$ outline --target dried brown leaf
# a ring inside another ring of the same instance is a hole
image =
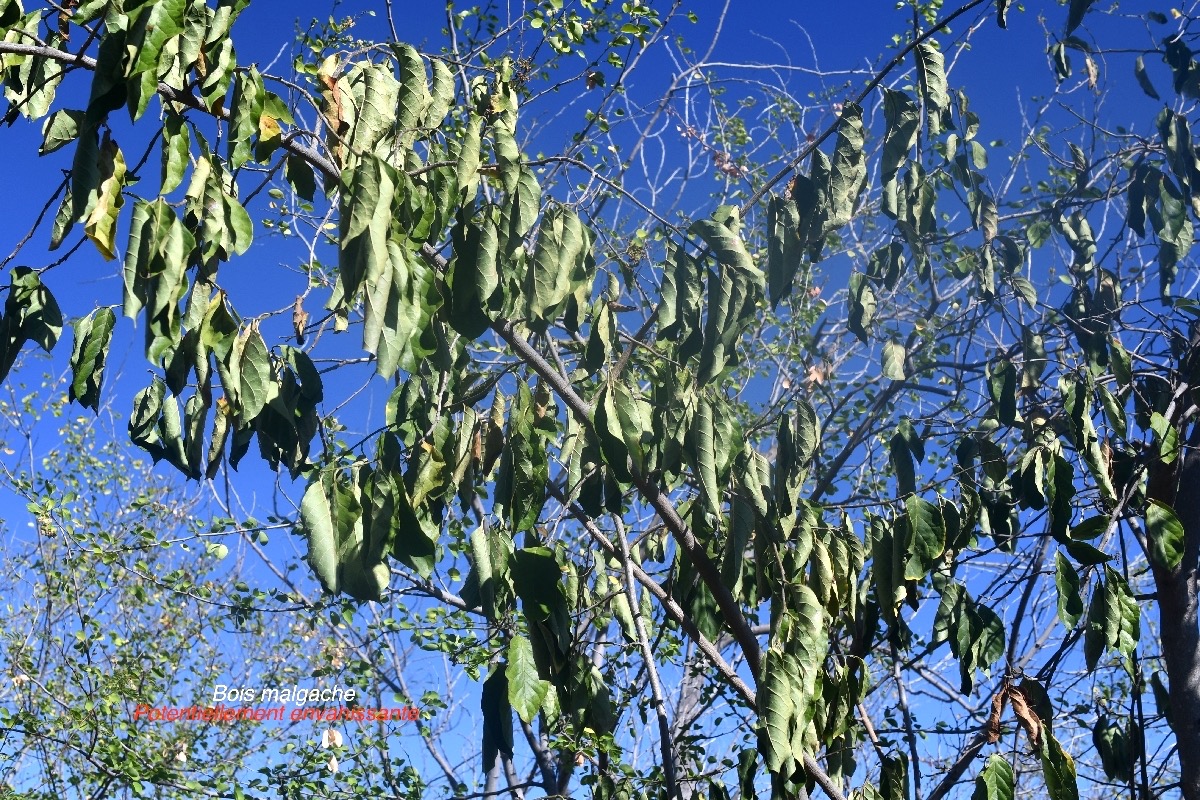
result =
[[[1001,735],[1001,717],[1009,688],[1006,684],[1002,689],[995,694],[992,701],[992,710],[985,727],[988,742],[993,743],[997,742]]]
[[[1020,687],[1009,687],[1008,692],[1013,709],[1022,727],[1026,732],[1034,748],[1039,748],[1041,736],[1041,720],[1029,703],[1029,699]]]

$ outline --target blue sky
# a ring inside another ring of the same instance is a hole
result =
[[[818,68],[829,73],[873,69],[893,56],[892,35],[909,23],[910,15],[887,0],[851,0],[835,3],[734,2],[709,61],[791,66],[800,69],[765,71],[800,96],[848,80],[857,88],[863,75],[816,77],[807,71]],[[1034,96],[1054,91],[1037,12],[1045,13],[1050,30],[1060,31],[1065,11],[1054,3],[1039,3],[1037,11],[1011,13],[1008,32],[990,29],[975,37],[972,52],[951,73],[951,84],[966,86],[982,119],[981,139],[1006,141],[993,151],[993,166],[999,166],[1021,127],[1020,109]],[[27,228],[70,163],[70,147],[44,158],[35,157],[41,127],[22,121],[0,132],[6,158],[0,164],[0,183],[5,189],[0,237],[0,257],[7,253]],[[230,290],[237,309],[247,316],[287,307],[307,284],[295,265],[306,256],[290,239],[266,235],[260,226],[250,252],[224,266],[219,281]],[[241,63],[269,64],[310,17],[328,17],[329,4],[255,0],[233,30]],[[86,314],[96,305],[120,302],[119,262],[105,262],[87,244],[68,263],[44,275],[68,317]],[[122,415],[128,411],[132,394],[146,383],[149,367],[141,353],[141,333],[122,320],[112,354],[106,392]],[[1122,91],[1107,96],[1101,118],[1117,126],[1150,118],[1160,105],[1131,87],[1132,54],[1104,62],[1101,81],[1111,69]],[[397,1],[397,19],[404,37],[431,53],[439,51],[444,8],[441,3]],[[380,418],[388,387],[362,369],[332,394],[367,385],[353,409],[364,431]],[[631,90],[652,98],[657,87],[671,78],[669,54],[656,52],[631,81]],[[272,492],[272,476],[251,453],[242,468],[245,498],[264,505]],[[359,15],[361,35],[368,38],[384,31],[382,3],[347,2],[332,11],[336,16]],[[722,8],[714,2],[693,2],[699,21],[680,29],[696,47],[708,41]],[[14,263],[41,267],[58,257],[44,252],[44,229]],[[578,119],[538,131],[533,141],[551,152]],[[270,551],[289,561],[301,555],[294,538],[274,536]],[[0,496],[0,517],[13,522],[25,518],[24,502]],[[117,135],[130,158],[146,135],[119,124]],[[62,370],[70,351],[70,337],[65,335],[52,363]],[[1166,90],[1166,67],[1150,62],[1151,76]],[[156,154],[145,171],[147,186],[156,184]],[[345,352],[357,351],[357,333],[343,335]],[[265,193],[252,213],[256,220],[268,215]],[[316,582],[302,570],[297,580],[312,593]],[[278,334],[287,329],[285,314],[271,323]],[[259,504],[252,512],[262,520],[270,510]],[[81,81],[75,90],[81,107],[86,89]],[[299,493],[285,477],[282,482],[292,497]],[[1082,62],[1081,54],[1073,53],[1077,74]],[[286,54],[275,71],[285,72]],[[696,197],[695,206],[703,208],[706,198]],[[550,102],[533,113],[549,113]],[[846,91],[830,99],[845,99]]]

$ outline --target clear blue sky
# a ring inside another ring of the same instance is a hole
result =
[[[911,15],[888,0],[845,0],[841,2],[733,2],[710,61],[784,65],[832,72],[871,68],[892,58],[891,36],[908,24]],[[951,72],[951,85],[966,85],[982,121],[981,140],[1011,140],[1020,129],[1020,102],[1054,90],[1037,12],[1046,13],[1048,28],[1060,31],[1065,12],[1056,3],[1028,3],[1033,11],[1011,13],[1008,32],[991,29],[977,37],[969,58]],[[0,186],[4,187],[0,228],[0,258],[7,254],[28,228],[71,161],[71,147],[39,159],[40,126],[21,121],[0,132],[5,158],[0,163]],[[289,305],[306,283],[292,268],[305,255],[285,239],[264,235],[261,229],[250,252],[224,266],[219,281],[229,289],[239,311],[249,316]],[[330,15],[328,3],[254,0],[233,31],[240,61],[266,67],[310,18]],[[99,304],[120,303],[120,262],[104,262],[90,245],[83,246],[69,263],[44,275],[68,317],[83,315]],[[146,384],[148,367],[141,353],[141,333],[122,320],[109,367],[125,373],[120,379],[110,376],[105,389],[121,413],[127,413],[133,393]],[[441,48],[444,7],[440,2],[396,1],[397,19],[403,37],[434,54]],[[1108,96],[1102,118],[1115,125],[1150,118],[1159,104],[1129,88],[1133,56],[1104,63],[1103,68],[1120,71],[1122,93]],[[720,15],[721,5],[704,0],[685,4],[699,15],[698,24],[680,28],[695,48],[705,46]],[[339,5],[333,13],[339,17],[375,11],[375,18],[361,17],[363,37],[384,35],[383,3],[356,0]],[[271,494],[271,478],[252,451],[241,469],[251,477],[246,491],[264,501]],[[642,96],[653,97],[654,83],[670,80],[666,56],[656,54],[648,67],[635,75],[632,83],[646,81]],[[377,379],[358,407],[367,418],[380,419],[387,388]],[[44,253],[44,230],[14,263],[41,267],[58,257]],[[129,134],[123,121],[114,125],[128,158],[137,158],[145,133]],[[24,502],[0,496],[0,518],[15,520],[25,518]],[[798,94],[821,88],[817,78],[799,71],[787,80]],[[271,543],[275,553],[294,557],[293,540],[279,535]],[[71,337],[66,333],[53,362],[61,369],[70,353]],[[147,183],[153,187],[157,179],[156,152],[146,168]],[[1150,63],[1151,75],[1166,89],[1165,67]],[[83,106],[86,87],[77,81],[75,108]],[[345,345],[348,352],[357,349],[357,334],[349,333]],[[300,578],[313,590],[316,584],[306,574]],[[286,54],[275,71],[285,74]],[[994,157],[1001,162],[1005,149],[997,147]],[[256,512],[261,520],[271,510],[265,507]],[[1078,71],[1082,55],[1072,53]],[[345,386],[331,394],[345,395]]]

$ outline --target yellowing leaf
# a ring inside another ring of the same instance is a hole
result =
[[[101,146],[99,160],[100,181],[95,202],[90,211],[85,222],[85,233],[106,260],[115,258],[115,237],[117,221],[120,209],[123,204],[122,190],[126,171],[126,165],[122,154],[115,141],[106,138]]]

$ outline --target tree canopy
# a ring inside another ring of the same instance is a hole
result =
[[[548,0],[515,11],[447,6],[444,40],[406,43],[387,3],[377,29],[351,19],[310,26],[271,67],[241,60],[233,42],[249,0],[96,0],[36,7],[0,0],[0,65],[10,118],[41,122],[40,155],[59,160],[67,176],[12,257],[33,262],[31,239],[68,254],[41,268],[13,266],[0,325],[0,376],[29,343],[51,351],[68,325],[56,299],[85,246],[113,265],[122,290],[72,321],[69,400],[98,413],[109,391],[106,361],[118,326],[140,327],[152,377],[140,380],[127,421],[131,442],[189,479],[239,484],[238,466],[255,457],[296,483],[293,526],[329,607],[377,603],[431,621],[399,630],[478,683],[479,733],[469,769],[447,760],[432,726],[422,729],[435,769],[403,790],[460,797],[545,795],[870,798],[1159,796],[1200,800],[1200,634],[1196,574],[1200,564],[1200,308],[1190,250],[1200,209],[1200,155],[1189,131],[1200,89],[1191,12],[1135,14],[1081,0],[1048,4],[1041,21],[1006,0],[899,2],[892,46],[868,67],[843,70],[711,57],[733,7]],[[991,41],[1025,43],[1046,54],[1014,120],[955,76]],[[292,242],[297,293],[236,277],[263,239]],[[1161,101],[1157,114],[1110,114],[1135,94]],[[362,394],[380,401],[379,419],[354,404]]]

